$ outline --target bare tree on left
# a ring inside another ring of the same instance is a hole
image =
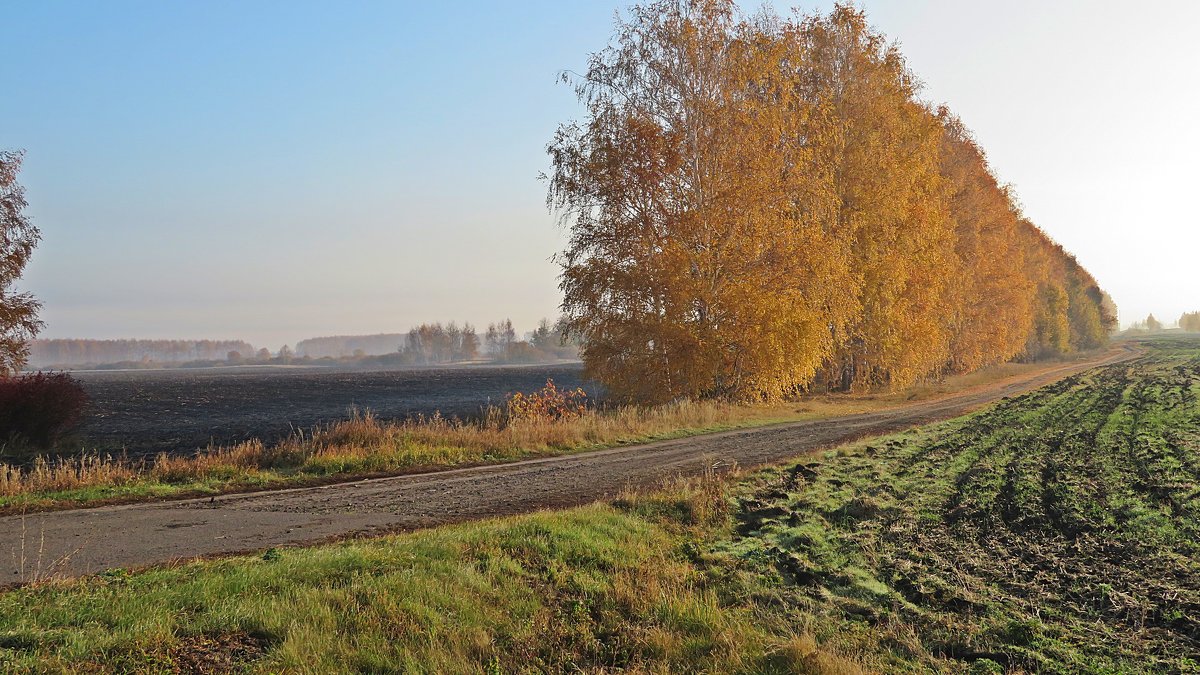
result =
[[[16,181],[23,159],[23,152],[0,151],[0,375],[13,375],[25,365],[29,351],[29,343],[44,325],[38,318],[40,304],[31,294],[17,292],[14,288],[40,238],[40,233],[25,213],[26,203],[24,188]]]

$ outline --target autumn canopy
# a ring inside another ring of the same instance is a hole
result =
[[[933,109],[918,98],[918,83],[896,48],[871,29],[862,11],[843,4],[828,14],[783,18],[763,13],[747,17],[727,0],[663,0],[631,9],[608,48],[592,56],[586,74],[572,78],[588,113],[584,120],[561,126],[550,145],[549,200],[571,227],[561,282],[570,327],[585,339],[583,357],[590,373],[621,398],[650,402],[698,396],[775,399],[819,383],[837,389],[903,385],[949,372],[965,372],[1017,358],[1036,358],[1100,346],[1115,323],[1115,310],[1087,271],[1022,215],[1009,191],[996,182],[981,151],[961,122],[944,108]]]

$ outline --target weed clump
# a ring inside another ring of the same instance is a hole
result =
[[[53,449],[65,435],[76,427],[81,419],[88,397],[82,385],[66,373],[39,373],[0,378],[0,441],[3,445],[0,455],[25,454],[32,451]]]
[[[567,390],[558,388],[551,379],[547,379],[546,385],[540,390],[527,394],[517,392],[512,394],[507,398],[505,406],[508,422],[513,423],[559,421],[581,418],[587,411],[587,393],[581,388]]]

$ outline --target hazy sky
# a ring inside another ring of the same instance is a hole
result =
[[[559,122],[581,114],[569,88],[555,83],[560,69],[582,70],[587,54],[604,46],[611,32],[614,2],[427,3],[165,2],[10,2],[6,2],[0,53],[0,147],[28,151],[22,181],[44,238],[21,285],[44,301],[45,337],[240,338],[273,348],[310,336],[401,331],[420,321],[459,319],[482,324],[508,316],[523,330],[558,311],[557,267],[549,261],[565,238],[544,206],[545,145]],[[933,102],[946,102],[975,130],[1002,181],[1014,183],[1029,216],[1078,257],[1116,299],[1125,322],[1153,313],[1168,321],[1200,306],[1200,217],[1192,206],[1200,152],[1197,31],[1200,3],[882,1],[863,2],[875,26],[899,42]]]

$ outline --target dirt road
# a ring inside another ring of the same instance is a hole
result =
[[[1087,369],[1133,358],[1139,353],[1130,348],[1113,350],[1090,364],[1074,364],[1018,380],[886,411],[722,433],[574,455],[416,475],[203,499],[99,508],[0,518],[0,586],[51,576],[75,576],[118,567],[138,567],[176,560],[303,543],[360,533],[422,527],[542,509],[583,504],[610,496],[627,486],[650,486],[667,476],[700,472],[709,464],[751,467],[781,460],[867,436],[878,435],[956,417],[1002,397],[1016,395]]]

